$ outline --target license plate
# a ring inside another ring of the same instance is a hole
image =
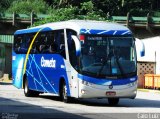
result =
[[[106,92],[106,95],[109,96],[115,96],[116,94],[116,92],[112,91]]]

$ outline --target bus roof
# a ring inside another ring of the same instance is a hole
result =
[[[49,23],[35,27],[34,27],[27,29],[18,30],[15,32],[15,36],[17,34],[32,33],[37,32],[41,29],[44,29],[41,31],[46,31],[62,29],[71,29],[75,30],[78,34],[99,34],[116,35],[130,35],[132,34],[130,30],[126,27],[122,25],[115,23],[108,22],[102,21],[85,20],[68,20],[70,21],[66,21],[51,23]]]

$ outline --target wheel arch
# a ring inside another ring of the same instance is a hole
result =
[[[67,79],[67,77],[63,76],[61,76],[59,82],[59,95],[60,95],[62,87],[62,83],[64,83],[65,82],[67,86],[68,92],[67,93],[69,97],[70,95],[69,82]]]
[[[60,77],[59,84],[59,95],[61,95],[62,83],[66,82],[66,81],[64,77]]]

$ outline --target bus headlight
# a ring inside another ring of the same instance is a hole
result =
[[[86,92],[87,91],[82,89],[81,92],[81,94],[85,94]]]
[[[130,83],[127,85],[131,87],[137,85],[137,81],[134,82]]]

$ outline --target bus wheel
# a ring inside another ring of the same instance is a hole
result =
[[[69,97],[67,95],[67,87],[65,82],[63,82],[61,91],[62,95],[61,93],[62,97],[62,101],[66,103],[70,102],[69,101]]]
[[[28,80],[26,78],[24,81],[24,93],[26,97],[30,97],[32,95],[31,91],[28,86]]]
[[[108,98],[108,101],[109,105],[113,106],[118,104],[119,102],[119,98]]]
[[[30,90],[28,84],[28,82],[27,77],[24,81],[24,93],[26,97],[37,97],[39,94],[39,92]]]

